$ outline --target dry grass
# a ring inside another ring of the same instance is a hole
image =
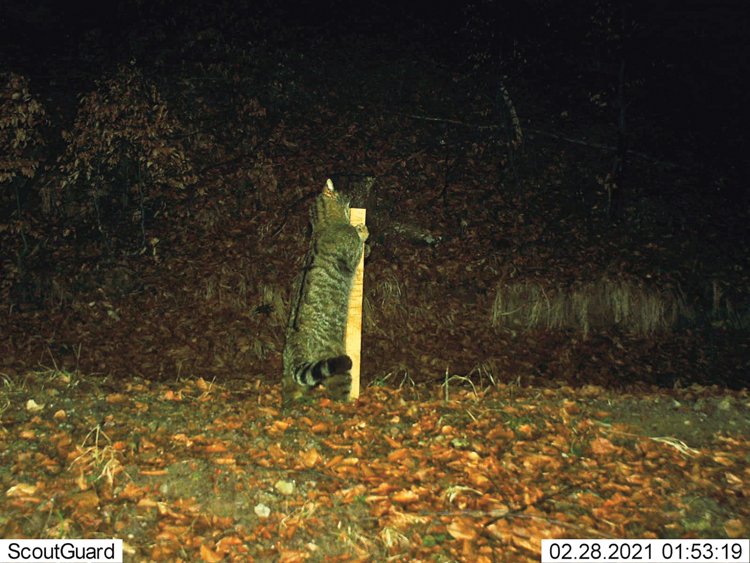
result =
[[[265,283],[253,284],[251,279],[244,272],[249,271],[241,267],[226,267],[204,281],[200,297],[231,311],[223,326],[222,337],[214,340],[215,361],[220,365],[235,365],[239,363],[268,359],[269,354],[277,352],[283,348],[285,331],[289,309],[287,294],[288,288]]]
[[[284,290],[277,286],[271,286],[263,284],[259,287],[260,300],[257,307],[265,307],[269,310],[268,319],[270,326],[279,327],[283,329],[286,325],[288,313],[288,308]]]
[[[230,344],[229,349],[235,348],[242,354],[247,354],[252,358],[263,360],[267,358],[270,353],[279,351],[283,349],[287,318],[289,309],[283,288],[262,284],[253,290],[250,300],[249,310],[253,317],[260,322],[260,330],[252,334],[243,334],[237,337],[237,342]]]
[[[409,368],[401,363],[392,370],[386,373],[376,377],[370,382],[368,386],[379,387],[388,385],[400,389],[407,387],[416,388],[416,384],[415,382],[409,373]]]
[[[467,375],[467,376],[478,382],[478,388],[485,388],[489,386],[495,386],[499,375],[502,374],[502,370],[498,365],[498,361],[494,358],[491,357],[476,364]]]
[[[236,263],[229,265],[224,265],[212,275],[205,278],[203,287],[199,296],[208,301],[216,300],[220,304],[241,310],[245,310],[249,305],[250,282],[247,273],[252,271],[252,266],[245,259],[241,259]]]
[[[88,488],[88,484],[103,479],[112,488],[116,476],[124,471],[124,467],[120,461],[109,437],[102,430],[98,424],[88,434],[81,445],[77,448],[78,454],[71,463],[69,469],[76,470],[79,475],[78,484],[82,491]]]
[[[369,334],[375,334],[385,337],[393,336],[393,326],[401,326],[406,323],[410,311],[406,305],[406,291],[402,283],[395,276],[389,275],[384,279],[376,282],[371,290],[365,284],[365,296],[363,300],[363,329]]]
[[[262,312],[267,314],[269,325],[281,327],[285,326],[288,311],[286,295],[287,288],[264,284],[254,285],[247,273],[252,271],[252,266],[242,259],[237,265],[225,266],[213,275],[205,278],[202,289],[195,295],[207,301],[214,301],[221,305],[242,313],[251,312]]]
[[[719,326],[740,329],[746,329],[750,328],[750,304],[746,302],[742,303],[742,299],[730,284],[714,279],[711,283],[711,306],[709,316],[711,321],[715,326]]]
[[[613,280],[605,277],[597,281],[580,284],[570,289],[546,286],[537,282],[513,282],[500,285],[497,290],[491,313],[491,323],[494,328],[503,327],[514,329],[575,329],[587,334],[592,330],[616,326],[632,334],[646,335],[669,330],[681,319],[692,318],[692,313],[677,291],[648,287],[625,280]]]

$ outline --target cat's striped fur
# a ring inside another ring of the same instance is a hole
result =
[[[352,360],[346,354],[344,341],[349,297],[355,272],[363,251],[363,243],[369,235],[365,226],[353,227],[349,221],[349,201],[335,190],[329,179],[322,192],[317,197],[311,210],[312,238],[302,271],[296,281],[292,296],[292,305],[286,335],[286,342],[283,354],[283,368],[282,391],[285,402],[302,396],[306,390],[321,383],[337,398],[344,399],[350,393]]]

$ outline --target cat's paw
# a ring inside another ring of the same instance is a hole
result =
[[[326,391],[333,400],[344,401],[348,400],[351,388],[351,373],[345,373],[332,376],[326,379],[324,383]]]
[[[356,225],[355,228],[358,234],[361,241],[362,242],[364,242],[368,239],[369,235],[369,231],[366,225]]]
[[[289,408],[292,408],[296,405],[305,404],[311,402],[311,396],[310,389],[297,384],[291,385],[282,385],[282,408],[285,410]]]

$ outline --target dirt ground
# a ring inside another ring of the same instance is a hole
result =
[[[279,389],[258,382],[221,385],[201,380],[164,384],[134,379],[91,378],[60,371],[29,373],[21,382],[4,381],[0,465],[0,534],[4,537],[122,537],[128,561],[221,560],[415,560],[537,561],[542,537],[744,537],[750,523],[747,501],[750,460],[750,398],[747,393],[695,386],[679,390],[641,389],[636,393],[612,392],[597,386],[544,388],[503,385],[479,390],[460,380],[429,388],[367,387],[357,404],[334,404],[324,398],[286,413],[279,408]]]

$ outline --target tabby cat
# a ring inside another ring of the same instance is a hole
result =
[[[282,395],[285,403],[301,398],[307,390],[322,383],[336,399],[347,399],[350,389],[352,360],[345,352],[345,332],[349,299],[355,272],[363,251],[363,243],[369,235],[366,226],[350,226],[350,209],[348,199],[334,190],[333,183],[329,179],[322,192],[317,197],[311,210],[312,237],[303,268],[295,283],[283,357]]]

